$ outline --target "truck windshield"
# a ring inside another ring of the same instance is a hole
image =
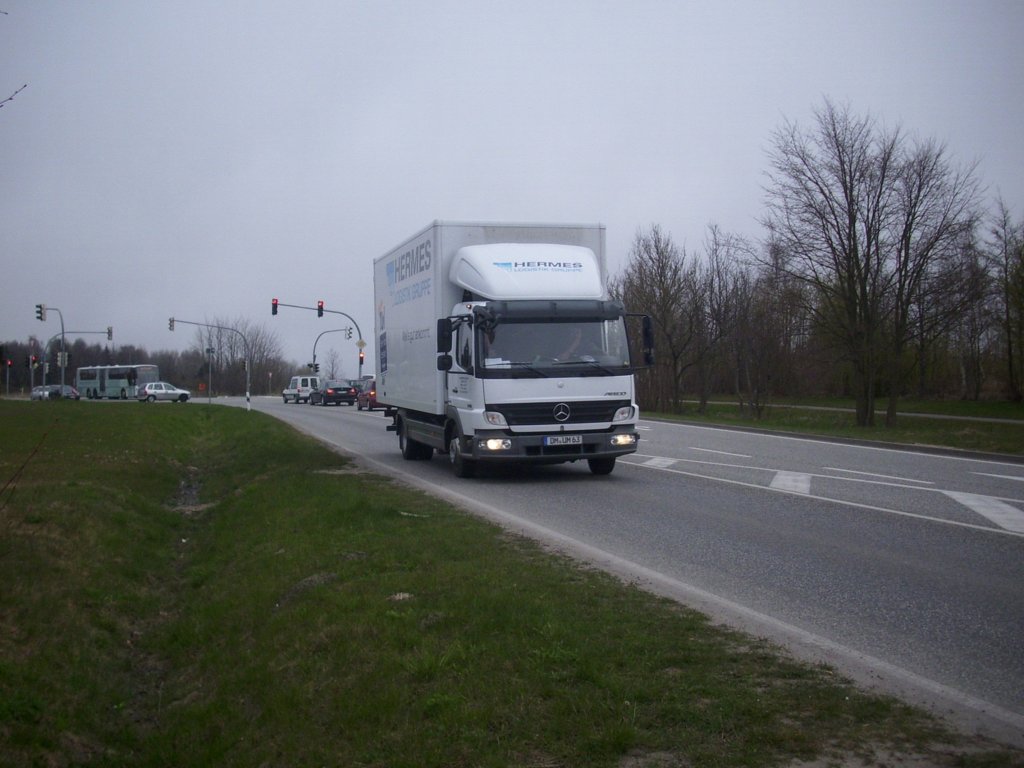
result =
[[[477,328],[477,357],[479,374],[489,377],[569,376],[618,375],[628,372],[630,362],[624,322],[620,317],[612,320],[551,322],[504,322]]]

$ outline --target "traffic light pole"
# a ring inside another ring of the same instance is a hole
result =
[[[358,335],[357,345],[361,352],[365,344],[358,322],[351,316],[346,313],[339,311],[326,309],[321,300],[316,307],[309,307],[301,305],[294,305],[280,302],[276,299],[272,299],[272,314],[277,315],[277,307],[288,307],[314,311],[320,316],[324,313],[338,314],[350,320],[355,327]],[[362,377],[363,355],[359,355],[359,377]],[[314,364],[315,362],[315,348],[316,344],[314,342]]]
[[[313,368],[314,372],[317,372],[316,367],[316,349],[319,341],[322,336],[330,333],[350,331],[350,328],[341,328],[339,329],[334,329],[325,331],[319,334],[314,342],[313,348],[312,359]]]
[[[45,322],[47,313],[50,310],[56,311],[60,317],[61,331],[60,335],[61,339],[61,358],[65,352],[65,333],[63,317],[61,309],[43,304],[36,304],[36,313],[37,319]],[[42,384],[46,385],[46,373],[47,373],[45,357],[48,351],[48,342],[44,352],[42,379]],[[64,368],[62,365],[61,370],[61,388],[62,394],[65,383]]]
[[[201,327],[214,328],[225,331],[232,332],[240,336],[244,344],[246,356],[245,364],[246,372],[246,410],[251,411],[250,383],[251,373],[251,367],[250,350],[248,340],[242,332],[234,328],[213,324],[197,322],[179,319],[172,317],[169,320],[169,330],[173,331],[176,323],[182,323]]]

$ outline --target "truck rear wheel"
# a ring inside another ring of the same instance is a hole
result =
[[[616,457],[609,458],[600,458],[588,459],[588,464],[591,472],[596,475],[605,475],[610,474],[613,470],[615,465]]]
[[[404,419],[399,421],[398,435],[401,453],[404,459],[409,460],[429,460],[432,456],[433,451],[429,446],[408,437],[406,423]]]
[[[474,476],[476,468],[475,463],[471,460],[465,458],[461,446],[462,440],[461,435],[454,429],[450,435],[448,446],[449,459],[455,475],[461,478],[469,478]]]

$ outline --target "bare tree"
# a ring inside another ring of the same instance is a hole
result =
[[[696,266],[659,226],[653,224],[648,233],[637,231],[625,271],[620,280],[612,285],[612,293],[631,309],[640,308],[652,318],[657,336],[656,345],[659,350],[656,367],[641,374],[638,385],[645,406],[657,410],[677,411],[681,407],[683,374],[694,362],[690,354],[695,338],[695,326],[693,314],[696,310]]]
[[[734,317],[729,342],[732,358],[733,387],[742,411],[749,411],[759,419],[774,392],[781,388],[797,389],[802,385],[795,361],[796,353],[804,347],[807,335],[807,321],[802,307],[801,284],[789,276],[781,266],[783,262],[781,249],[770,243],[765,261],[759,268],[752,264],[737,269],[732,282]]]
[[[694,339],[692,354],[697,373],[697,386],[700,412],[705,412],[713,383],[713,370],[724,354],[724,341],[731,333],[737,318],[739,299],[735,293],[741,259],[750,254],[750,247],[742,238],[724,232],[712,223],[707,230],[704,258],[697,266],[694,285],[693,310],[690,315]]]
[[[326,355],[326,362],[327,378],[332,379],[337,379],[341,377],[342,369],[340,355],[336,349],[332,347],[328,351]]]
[[[990,232],[991,238],[988,243],[990,267],[993,273],[996,286],[995,298],[1006,358],[1007,389],[1009,397],[1018,402],[1022,396],[1022,379],[1024,375],[1024,276],[1024,221],[1015,224],[1003,200],[999,199]]]
[[[908,150],[899,130],[882,130],[869,118],[859,118],[827,101],[816,114],[816,129],[807,133],[789,122],[774,135],[765,225],[789,257],[787,270],[813,289],[810,306],[819,325],[835,339],[844,359],[851,363],[858,425],[874,424],[876,381],[885,376],[891,393],[887,419],[892,420],[904,375],[901,367],[904,350],[915,332],[912,321],[914,307],[929,306],[928,292],[950,289],[950,281],[957,276],[955,251],[975,221],[978,193],[972,170],[952,170],[941,146],[925,141]]]
[[[972,169],[956,170],[946,160],[944,147],[926,140],[902,156],[899,171],[893,180],[894,195],[889,199],[892,207],[891,230],[882,245],[885,260],[882,287],[888,310],[888,377],[889,396],[886,418],[887,426],[895,425],[898,399],[904,379],[904,350],[915,335],[923,334],[928,326],[947,327],[962,308],[953,302],[957,299],[967,299],[970,294],[958,288],[957,282],[963,275],[958,257],[962,246],[973,230],[978,216],[978,187]],[[942,307],[942,312],[930,311]]]
[[[253,322],[243,316],[235,319],[217,318],[205,321],[207,325],[197,327],[192,349],[204,355],[207,348],[213,348],[213,363],[218,374],[219,387],[233,394],[244,394],[247,376],[253,389],[262,390],[262,382],[270,378],[269,374],[277,375],[281,381],[286,377],[288,370],[283,362],[280,343],[275,333],[262,324]],[[252,366],[246,371],[246,365]]]
[[[897,172],[898,132],[879,133],[871,119],[860,119],[826,101],[825,107],[816,113],[816,132],[806,133],[790,122],[774,134],[765,226],[790,257],[786,269],[814,289],[814,303],[809,306],[818,321],[838,342],[853,371],[857,424],[864,426],[874,424],[875,383],[881,360],[881,335],[884,323],[885,249],[883,238],[889,226],[892,180]]]

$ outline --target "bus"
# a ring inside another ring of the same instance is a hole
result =
[[[88,399],[135,399],[138,388],[147,383],[159,381],[159,367],[151,364],[136,365],[83,366],[78,369],[76,375],[76,388],[82,396]]]

